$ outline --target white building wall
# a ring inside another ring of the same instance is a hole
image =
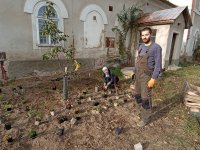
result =
[[[166,59],[167,49],[168,43],[165,41],[168,41],[169,33],[170,29],[170,25],[161,25],[157,26],[153,26],[152,29],[156,29],[157,30],[156,35],[156,40],[155,42],[161,46],[162,50],[162,68],[166,67],[165,66],[165,63]]]
[[[192,20],[193,25],[190,30],[190,34],[188,39],[186,47],[186,51],[185,56],[189,58],[190,60],[193,54],[193,51],[194,45],[196,38],[195,36],[198,31],[200,34],[200,0],[195,0],[195,7],[193,13],[194,14]]]
[[[173,24],[171,25],[169,33],[171,34],[169,34],[167,49],[165,57],[166,61],[166,65],[168,65],[169,59],[171,48],[173,33],[177,33],[178,34],[176,38],[176,40],[173,56],[173,63],[177,65],[178,65],[181,52],[181,48],[183,39],[184,30],[185,26],[184,19],[183,15],[181,14]]]

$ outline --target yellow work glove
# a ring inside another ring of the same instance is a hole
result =
[[[153,88],[154,85],[156,81],[155,79],[151,78],[148,82],[147,86],[149,87],[147,88]]]

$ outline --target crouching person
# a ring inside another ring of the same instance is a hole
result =
[[[118,76],[117,76],[112,73],[111,72],[107,67],[103,67],[102,72],[103,70],[104,76],[103,74],[104,82],[104,88],[105,90],[115,88],[115,89],[118,87],[116,87],[119,81],[119,80]]]

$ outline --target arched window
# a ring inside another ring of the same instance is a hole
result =
[[[45,10],[47,7],[46,1],[30,0],[26,0],[24,7],[24,12],[30,14],[31,14],[32,24],[33,43],[33,49],[37,49],[40,47],[46,46],[50,46],[52,45],[52,41],[50,36],[42,36],[41,33],[42,27],[45,21],[45,19],[43,18]],[[56,14],[52,16],[52,18],[55,22],[58,27],[59,30],[64,31],[64,24],[63,19],[69,18],[67,9],[62,1],[63,0],[49,0],[54,3],[54,6],[53,6],[55,13]]]
[[[37,27],[38,25],[37,31],[39,42],[38,40],[39,44],[50,44],[48,45],[52,44],[52,41],[50,36],[45,36],[40,33],[42,33],[42,29],[44,24],[46,20],[44,19],[45,13],[47,6],[43,6],[39,8],[37,15]],[[59,20],[57,13],[54,8],[52,8],[53,10],[52,9],[53,15],[51,17],[57,26],[58,28]]]

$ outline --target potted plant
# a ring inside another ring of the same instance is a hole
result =
[[[6,123],[4,126],[6,130],[10,130],[11,128],[11,124],[10,123]]]

